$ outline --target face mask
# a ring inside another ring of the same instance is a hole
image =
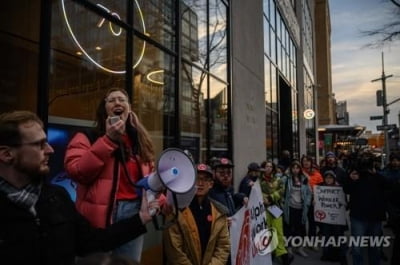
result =
[[[282,173],[276,173],[275,176],[279,178],[282,177]]]

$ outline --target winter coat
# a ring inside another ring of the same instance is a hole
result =
[[[347,172],[341,167],[337,165],[333,166],[325,165],[327,166],[322,167],[320,171],[320,172],[322,176],[324,175],[326,171],[331,170],[335,173],[336,177],[336,181],[341,185],[344,183],[347,177]]]
[[[284,187],[283,183],[281,179],[275,176],[272,176],[271,179],[266,179],[263,174],[263,176],[259,178],[260,180],[260,185],[263,197],[263,199],[267,199],[269,200],[271,205],[273,204],[274,204],[281,208],[282,206],[282,201],[284,193]],[[270,205],[266,205],[266,207],[270,206]]]
[[[68,145],[64,161],[64,166],[70,178],[77,182],[77,194],[76,205],[79,212],[87,218],[92,225],[103,228],[112,223],[112,214],[116,199],[116,193],[120,177],[123,170],[121,163],[117,157],[117,152],[119,152],[118,145],[106,136],[99,137],[92,145],[86,135],[82,133],[77,133],[73,138]],[[137,155],[137,160],[141,167],[141,171],[144,176],[148,175],[154,167],[150,164],[140,162],[140,159]]]
[[[251,176],[247,174],[241,181],[239,185],[239,187],[238,191],[248,197],[249,197],[252,188],[253,187],[249,185],[250,182],[254,182],[259,178],[256,176]]]
[[[84,255],[93,252],[108,251],[146,232],[146,228],[142,223],[138,215],[118,223],[106,229],[95,229],[78,213],[68,194],[62,187],[57,186],[43,185],[39,199],[35,206],[37,213],[36,217],[26,210],[8,200],[4,194],[0,192],[0,207],[1,211],[0,224],[0,263],[10,265],[69,265],[74,264],[75,255]]]
[[[218,204],[218,203],[211,202],[211,212],[212,218],[211,231],[208,243],[204,253],[203,258],[201,258],[201,245],[199,233],[194,216],[188,207],[178,214],[178,221],[166,230],[163,233],[163,238],[165,251],[167,258],[167,265],[225,265],[230,253],[230,241],[226,215]]]
[[[385,190],[387,189],[387,185],[383,176],[376,173],[370,172],[366,171],[359,172],[360,176],[358,180],[352,180],[349,176],[343,186],[345,193],[350,195],[349,205],[350,213],[350,217],[354,217],[360,220],[374,222],[385,220]]]
[[[307,176],[308,176],[308,182],[310,186],[312,192],[314,187],[314,186],[322,182],[323,182],[323,178],[321,175],[321,174],[318,169],[314,168],[310,169],[312,170],[305,169],[307,168],[302,168],[303,173]]]
[[[312,193],[309,185],[308,184],[308,180],[303,174],[300,179],[301,183],[301,198],[303,203],[302,212],[302,223],[305,225],[308,219],[307,215],[309,207],[311,203]],[[293,186],[293,181],[291,176],[285,176],[282,180],[284,184],[285,189],[284,194],[284,208],[283,210],[284,220],[288,225],[289,219],[289,212],[290,208],[289,204],[290,196],[290,192]]]
[[[246,196],[242,193],[234,193],[234,191],[233,187],[225,188],[224,188],[218,183],[216,181],[213,187],[209,192],[209,197],[217,201],[226,207],[229,211],[228,216],[232,216],[236,213],[238,209],[243,206],[243,201]]]

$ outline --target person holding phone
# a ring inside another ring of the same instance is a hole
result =
[[[139,180],[154,170],[154,149],[150,136],[135,114],[131,109],[126,91],[119,88],[110,88],[100,102],[97,109],[94,133],[97,137],[94,141],[84,133],[77,133],[68,144],[64,162],[65,168],[68,174],[77,184],[77,197],[76,204],[78,211],[88,219],[93,226],[103,228],[137,213],[140,207],[141,199],[134,184]],[[143,241],[143,235],[113,250],[115,254],[127,256],[140,263]]]

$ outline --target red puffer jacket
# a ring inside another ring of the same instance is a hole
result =
[[[120,164],[116,159],[114,154],[118,146],[106,136],[99,137],[92,145],[86,135],[82,133],[77,133],[73,138],[68,145],[64,161],[64,167],[70,177],[78,183],[76,205],[79,212],[88,219],[93,226],[103,228],[112,223],[112,212],[116,196],[116,191],[121,173],[123,169]],[[138,157],[143,176],[147,176],[153,169],[153,165],[148,163],[140,163],[140,158]]]

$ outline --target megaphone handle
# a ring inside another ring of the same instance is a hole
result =
[[[149,206],[150,202],[154,201],[156,199],[155,195],[156,195],[152,190],[148,190],[147,189],[146,194],[148,204]],[[155,216],[156,213],[158,209],[154,207],[149,208],[149,213],[151,216]]]

